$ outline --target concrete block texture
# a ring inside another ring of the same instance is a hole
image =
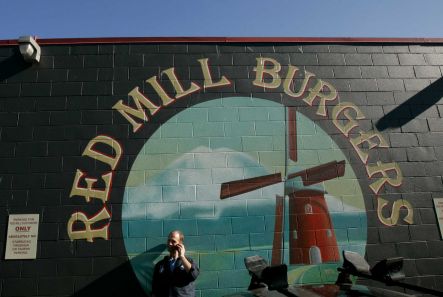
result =
[[[166,243],[170,230],[183,230],[186,252],[202,269],[196,284],[198,297],[219,296],[245,291],[250,280],[243,262],[244,256],[259,255],[271,263],[281,253],[281,261],[288,265],[291,282],[303,284],[334,282],[342,250],[350,250],[362,254],[371,263],[390,257],[404,256],[407,281],[433,286],[442,280],[443,248],[434,199],[443,197],[443,114],[442,91],[443,51],[441,45],[430,43],[378,43],[227,42],[198,42],[191,40],[147,42],[141,41],[47,44],[42,40],[42,58],[40,64],[28,65],[21,60],[13,44],[0,44],[0,231],[5,235],[0,244],[0,253],[5,255],[9,215],[14,214],[40,214],[36,259],[4,260],[0,264],[0,296],[144,296],[150,293],[154,263],[167,254]]]

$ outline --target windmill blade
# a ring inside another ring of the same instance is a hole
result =
[[[294,107],[287,107],[288,109],[287,131],[288,135],[288,151],[289,159],[295,162],[297,162],[297,136],[296,115],[296,108]]]
[[[345,172],[345,160],[340,161],[334,161],[327,163],[314,167],[301,171],[288,175],[288,179],[291,179],[295,177],[301,177],[304,186],[308,186],[311,185],[328,180],[343,176]]]
[[[223,199],[242,194],[271,185],[276,184],[282,181],[281,173],[276,173],[268,175],[256,177],[242,180],[238,180],[224,183],[221,186],[220,199]]]
[[[273,265],[278,265],[283,263],[283,253],[284,235],[284,231],[283,229],[284,225],[285,205],[285,200],[284,196],[277,195],[276,198],[275,217],[274,232],[271,263]]]

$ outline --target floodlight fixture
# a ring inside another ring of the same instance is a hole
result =
[[[20,53],[26,62],[31,63],[38,63],[40,60],[41,53],[41,49],[37,42],[36,41],[32,36],[21,36],[18,40]]]

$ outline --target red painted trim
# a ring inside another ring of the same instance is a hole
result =
[[[443,38],[365,38],[343,37],[256,37],[116,37],[106,38],[65,38],[43,39],[38,39],[39,45],[64,45],[87,44],[111,44],[134,43],[391,43],[404,44],[443,43]],[[17,45],[17,40],[0,40],[0,46]]]

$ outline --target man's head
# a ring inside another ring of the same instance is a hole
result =
[[[169,233],[167,243],[167,247],[169,252],[172,253],[174,252],[176,248],[174,247],[178,244],[179,244],[183,243],[184,237],[183,233],[182,232],[178,230],[174,230]]]

